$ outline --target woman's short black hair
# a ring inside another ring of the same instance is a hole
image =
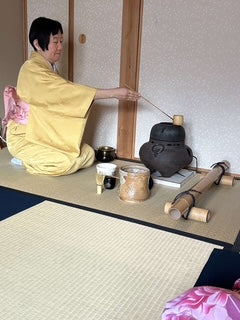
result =
[[[43,51],[48,50],[49,41],[50,39],[50,34],[55,35],[60,31],[63,35],[63,31],[61,23],[55,20],[43,17],[39,17],[32,22],[29,33],[29,40],[31,44],[35,51],[37,51],[37,50],[33,43],[35,39],[37,39],[39,45]]]

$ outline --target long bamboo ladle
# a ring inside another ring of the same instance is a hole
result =
[[[172,120],[174,125],[179,125],[179,126],[183,125],[184,119],[183,120],[183,115],[174,115],[174,117],[172,117],[165,112],[163,110],[153,103],[148,99],[141,95],[140,96],[141,98],[154,107],[165,115]],[[130,87],[129,86],[125,84],[125,87],[133,91],[136,91]]]

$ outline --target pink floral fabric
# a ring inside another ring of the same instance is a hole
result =
[[[195,287],[187,291],[171,301],[168,302],[164,311],[162,315],[162,320],[240,320],[240,278],[235,283],[233,287],[234,291],[226,289],[208,286]]]
[[[26,125],[28,123],[28,119],[29,113],[30,108],[28,104],[21,100],[19,96],[17,95],[16,88],[12,86],[7,86],[4,91],[4,98],[5,112],[5,116],[2,121],[3,126],[5,129],[7,125],[10,120],[13,120],[18,123]]]

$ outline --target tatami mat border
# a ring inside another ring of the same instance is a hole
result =
[[[113,213],[96,209],[94,208],[84,206],[56,199],[45,197],[38,195],[6,187],[0,185],[0,188],[6,189],[10,191],[16,191],[23,194],[30,195],[34,197],[38,197],[40,199],[64,205],[85,210],[90,212],[107,216],[126,221],[146,226],[147,227],[153,228],[164,231],[194,239],[221,246],[229,250],[239,252],[240,250],[240,231],[234,245],[230,243],[225,242],[197,235],[179,230],[174,229],[144,221],[139,220]]]

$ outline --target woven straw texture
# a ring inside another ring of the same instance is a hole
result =
[[[0,319],[7,320],[40,320],[72,319],[101,320],[161,319],[161,314],[167,301],[193,286],[202,269],[213,249],[214,245],[130,222],[51,202],[45,201],[3,221],[0,225],[0,299],[1,303],[0,314]]]
[[[213,185],[210,190],[202,195],[196,205],[198,207],[211,210],[211,218],[209,222],[205,223],[193,221],[186,221],[182,219],[175,221],[164,213],[164,206],[166,202],[171,202],[178,193],[190,188],[200,180],[199,176],[197,175],[187,183],[181,189],[157,185],[153,185],[149,199],[140,203],[130,203],[120,200],[118,194],[118,185],[112,190],[105,190],[100,196],[96,192],[96,170],[95,166],[80,171],[74,174],[67,176],[56,177],[42,176],[35,176],[28,173],[23,169],[20,169],[10,164],[11,157],[6,148],[0,151],[0,185],[18,190],[40,195],[44,197],[99,210],[100,210],[154,224],[175,230],[224,242],[234,244],[239,232],[240,220],[239,210],[240,204],[240,181],[236,181],[235,186]],[[117,160],[114,162],[120,167],[129,163]]]

